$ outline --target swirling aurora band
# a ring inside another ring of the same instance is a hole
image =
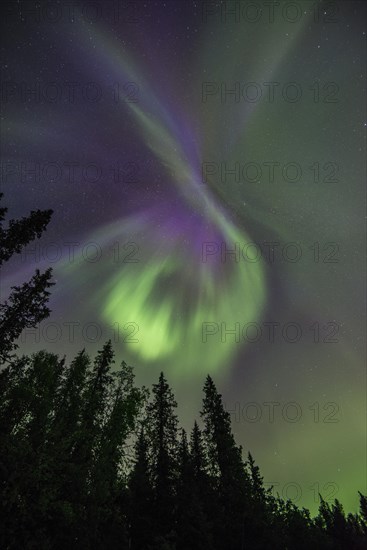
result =
[[[80,17],[57,24],[13,25],[9,20],[8,59],[4,68],[4,80],[34,83],[35,74],[42,84],[61,80],[83,84],[96,80],[107,92],[100,101],[52,102],[17,102],[5,104],[3,157],[13,164],[37,162],[75,162],[82,166],[92,162],[107,166],[154,157],[158,161],[134,183],[117,183],[104,176],[94,183],[79,178],[71,184],[65,171],[60,179],[37,182],[16,178],[3,184],[12,217],[21,217],[32,208],[54,208],[55,214],[42,242],[65,242],[96,243],[104,250],[99,262],[86,262],[81,251],[70,264],[66,253],[54,268],[56,283],[51,295],[52,322],[64,329],[62,341],[33,342],[30,334],[23,348],[27,352],[42,347],[71,355],[85,345],[92,355],[112,333],[108,327],[134,322],[140,329],[131,337],[139,342],[114,342],[118,361],[124,359],[134,366],[140,383],[155,382],[159,369],[164,371],[180,403],[185,402],[181,417],[188,427],[201,399],[200,385],[207,373],[212,373],[228,403],[240,443],[253,451],[268,480],[302,485],[302,504],[316,510],[310,485],[322,489],[331,481],[339,486],[338,496],[348,509],[357,509],[356,495],[365,476],[364,446],[365,428],[365,352],[362,326],[365,264],[359,250],[364,249],[365,150],[361,145],[365,130],[363,2],[340,2],[336,23],[323,23],[323,8],[331,10],[328,2],[319,2],[319,20],[313,20],[315,3],[300,1],[301,19],[293,23],[277,17],[273,25],[263,18],[255,23],[220,19],[220,9],[203,23],[199,2],[152,2],[136,2],[140,10],[136,26],[124,20],[109,26]],[[202,342],[202,323],[225,323],[229,331],[238,323],[297,322],[310,337],[308,327],[333,321],[339,322],[338,344],[315,343],[309,338],[290,345],[280,338],[273,345],[263,338],[257,343],[236,342],[232,333],[223,343],[219,333]],[[304,171],[300,182],[286,183],[278,170],[275,181],[238,182],[213,176],[203,184],[202,162],[226,163],[247,162],[298,163]],[[222,262],[221,248],[264,242],[296,242],[304,253],[299,263],[233,261],[233,256]],[[220,93],[202,102],[202,83],[226,83],[230,91],[236,83],[258,82],[264,92],[260,101],[221,101]],[[105,331],[94,343],[81,337],[69,342],[64,323],[87,323],[96,321]],[[137,103],[112,100],[115,84],[133,82],[139,91]],[[335,182],[315,181],[310,167],[318,163],[321,169],[329,162],[339,164]],[[13,268],[3,287],[27,280],[36,267],[29,262]],[[332,81],[340,86],[336,102],[314,101],[315,82],[321,91]],[[286,423],[280,412],[287,401],[302,404],[302,417],[299,423]],[[300,102],[288,103],[282,100],[282,84],[298,82],[303,92]],[[258,423],[249,422],[240,414],[247,402],[256,402],[263,413]],[[118,242],[121,261],[132,249],[123,249],[125,243],[135,243],[137,264],[109,259]],[[339,263],[323,263],[323,246],[331,242],[339,248]],[[338,403],[337,423],[323,423],[327,403]],[[269,423],[263,403],[279,403],[274,423]],[[275,102],[268,102],[264,83],[277,81]],[[218,252],[203,259],[204,243],[213,243]],[[314,261],[315,242],[320,244],[320,261]],[[46,258],[35,266],[41,269],[50,266]],[[320,423],[313,422],[316,408],[320,413]]]
[[[203,327],[205,323],[240,319],[244,324],[258,320],[266,303],[266,280],[264,262],[225,262],[221,254],[213,261],[205,261],[203,254],[207,243],[214,243],[220,248],[231,250],[236,243],[246,246],[252,240],[243,229],[236,226],[217,202],[209,189],[202,183],[201,162],[197,149],[195,136],[175,121],[127,56],[113,47],[106,36],[100,36],[98,42],[101,61],[118,70],[119,79],[137,83],[140,93],[139,103],[127,102],[124,107],[132,110],[144,141],[164,166],[168,180],[180,195],[173,205],[161,204],[147,212],[136,214],[130,219],[118,221],[93,235],[92,239],[109,247],[114,241],[123,242],[137,232],[146,235],[144,245],[144,261],[138,264],[125,264],[118,273],[111,276],[95,298],[96,304],[103,304],[102,314],[106,322],[124,324],[127,318],[135,320],[140,332],[139,344],[127,342],[127,346],[146,362],[171,358],[172,369],[183,377],[200,363],[202,370],[212,372],[226,365],[238,348],[234,340],[218,341],[208,349],[203,340]],[[70,269],[80,269],[80,262],[73,265]],[[279,59],[284,52],[278,52]]]

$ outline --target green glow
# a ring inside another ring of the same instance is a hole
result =
[[[107,323],[118,323],[120,327],[130,320],[139,326],[138,343],[125,342],[132,353],[148,363],[165,360],[171,360],[170,370],[175,370],[178,376],[184,376],[197,370],[199,364],[204,374],[226,367],[239,346],[231,336],[223,343],[218,335],[210,344],[202,342],[202,324],[208,322],[219,324],[223,322],[231,330],[235,322],[247,323],[258,320],[266,301],[264,262],[248,263],[242,257],[238,263],[228,260],[224,264],[217,260],[215,264],[203,263],[197,252],[192,252],[195,246],[200,248],[202,242],[214,240],[206,237],[206,231],[197,236],[198,243],[189,243],[193,236],[183,231],[179,236],[172,237],[155,228],[152,220],[143,220],[136,230],[145,235],[142,263],[136,264],[125,264],[115,276],[109,278],[109,282],[99,295],[98,303],[102,305],[102,315]],[[170,183],[178,192],[185,207],[190,206],[202,220],[202,225],[211,227],[230,250],[237,241],[243,246],[252,241],[245,231],[238,229],[217,204],[209,189],[202,185],[200,170],[202,158],[189,158],[184,148],[187,144],[164,105],[154,93],[133,61],[106,37],[100,34],[98,38],[100,50],[108,63],[112,63],[119,68],[121,74],[138,83],[142,93],[139,103],[125,102],[121,109],[129,108],[135,117],[144,141],[165,168]],[[120,242],[126,242],[125,230],[133,222],[125,220],[119,224],[104,230],[107,240],[118,236]],[[129,241],[134,240],[133,234],[129,232]],[[172,287],[165,286],[169,278]],[[101,233],[95,237],[100,243]]]
[[[180,377],[198,369],[199,363],[204,372],[214,371],[224,366],[233,355],[238,347],[233,337],[229,337],[227,342],[221,342],[219,335],[208,339],[209,344],[202,341],[203,323],[210,322],[219,324],[223,322],[231,329],[231,320],[235,319],[243,324],[258,319],[265,301],[265,276],[262,263],[246,263],[241,257],[240,262],[217,263],[214,270],[210,263],[201,263],[198,267],[190,256],[190,249],[185,245],[183,237],[172,243],[170,250],[163,255],[154,251],[154,239],[145,247],[145,251],[150,250],[149,259],[139,264],[127,264],[111,279],[100,297],[103,304],[103,316],[106,322],[118,323],[121,328],[128,321],[134,321],[140,328],[136,336],[140,342],[126,342],[126,346],[141,359],[147,362],[171,359],[171,367]],[[227,222],[229,243],[238,242],[244,243],[246,238]],[[168,280],[172,286],[167,285]]]

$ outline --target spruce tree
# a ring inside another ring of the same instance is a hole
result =
[[[170,541],[173,536],[174,528],[175,488],[177,473],[177,417],[175,413],[177,405],[172,392],[162,372],[157,383],[153,385],[153,397],[147,408],[147,432],[151,454],[152,479],[154,488],[155,536],[158,545],[166,541]]]
[[[205,497],[207,489],[204,484],[204,473],[202,469],[203,463],[200,456],[201,450],[198,445],[199,441],[197,424],[195,424],[193,436],[194,442],[194,455],[189,448],[187,440],[186,432],[182,430],[179,448],[179,473],[177,491],[177,520],[176,524],[177,538],[177,550],[201,550],[203,547],[209,550],[213,548],[212,539],[211,526],[207,518],[205,507],[208,502]]]
[[[204,439],[207,452],[209,471],[218,496],[217,502],[219,509],[217,515],[213,520],[216,527],[215,540],[218,549],[226,548],[230,550],[236,550],[245,544],[247,535],[246,530],[246,518],[248,513],[250,489],[250,483],[242,457],[241,447],[236,446],[231,429],[230,414],[225,411],[221,395],[219,394],[211,377],[208,375],[204,387],[204,396],[201,414],[204,424]]]
[[[13,359],[14,357],[13,351],[19,346],[16,342],[24,329],[36,327],[40,322],[49,316],[50,310],[47,304],[50,293],[48,289],[54,284],[51,280],[52,273],[52,269],[48,268],[42,275],[38,269],[29,281],[20,286],[12,286],[12,291],[8,299],[4,303],[0,304],[0,365]]]
[[[346,515],[338,499],[331,505],[322,499],[318,516],[312,519],[308,510],[299,508],[292,502],[273,497],[264,487],[259,468],[250,453],[245,464],[231,431],[229,414],[225,412],[221,397],[210,377],[206,382],[202,415],[204,423],[203,434],[195,422],[188,444],[186,433],[182,431],[179,443],[177,437],[176,404],[171,390],[162,373],[153,388],[153,400],[146,406],[144,418],[136,435],[142,404],[146,398],[146,391],[135,389],[132,369],[124,363],[117,372],[112,372],[113,350],[109,341],[98,354],[93,364],[83,350],[66,368],[65,360],[45,351],[15,360],[0,372],[2,399],[0,404],[0,515],[2,522],[0,533],[0,547],[12,550],[83,548],[90,550],[99,548],[128,550],[245,550],[361,550],[366,547],[367,499],[360,493],[360,513]],[[131,469],[127,448],[135,436],[135,457]]]
[[[6,467],[2,487],[1,504],[6,507],[5,514],[7,518],[7,533],[20,531],[15,539],[19,547],[29,548],[48,544],[49,537],[45,525],[45,518],[49,518],[50,503],[54,500],[56,481],[47,448],[54,411],[56,397],[64,368],[64,359],[60,360],[56,355],[41,351],[26,360],[18,360],[10,367],[14,372],[13,381],[7,395],[5,408],[2,412],[8,415],[10,430],[5,431],[2,438],[4,457],[1,464]]]
[[[129,518],[131,545],[131,550],[145,550],[152,543],[154,532],[154,495],[148,453],[149,455],[148,442],[143,428],[142,427],[135,445],[135,459],[129,482]]]
[[[8,300],[0,305],[0,365],[10,361],[14,359],[14,351],[18,346],[16,341],[25,328],[34,328],[51,313],[47,305],[49,297],[49,288],[55,283],[51,283],[52,271],[50,267],[43,274],[37,269],[32,278],[21,286],[13,286]],[[24,246],[35,239],[40,238],[51,218],[52,210],[32,211],[29,217],[18,220],[10,220],[7,229],[3,228],[3,223],[7,208],[1,206],[0,211],[0,266],[15,254],[20,252]],[[0,201],[4,195],[0,192]]]
[[[3,228],[3,224],[8,208],[0,207],[0,265],[9,260],[14,254],[21,252],[22,248],[37,238],[40,238],[47,227],[53,213],[52,209],[41,211],[42,210],[32,211],[28,217],[24,217],[18,220],[10,220],[7,229]],[[3,193],[0,193],[0,202],[3,197]]]
[[[360,492],[359,491],[360,505],[360,521],[362,528],[363,531],[367,539],[367,497]]]
[[[143,392],[134,387],[134,376],[131,367],[122,361],[120,370],[112,374],[113,384],[107,416],[103,424],[98,444],[95,451],[93,464],[90,479],[90,503],[88,507],[88,521],[90,525],[90,531],[94,531],[94,543],[102,547],[108,544],[119,541],[120,547],[127,535],[127,510],[119,506],[124,501],[120,499],[120,492],[125,490],[120,486],[123,479],[120,474],[120,469],[125,458],[126,459],[124,447],[128,438],[132,435],[144,396]]]
[[[89,509],[91,486],[91,475],[96,451],[102,431],[102,423],[104,422],[108,405],[108,399],[113,379],[111,373],[114,357],[111,341],[108,341],[97,354],[92,369],[88,372],[84,391],[81,397],[82,401],[80,421],[76,439],[76,443],[73,449],[71,460],[77,473],[75,481],[70,488],[70,494],[80,519],[81,530],[78,534],[80,544],[90,546],[92,540],[95,535],[95,524],[91,529],[89,523],[90,513]]]
[[[49,455],[53,470],[54,498],[53,502],[49,509],[50,527],[53,533],[53,542],[55,549],[72,548],[77,545],[78,535],[83,519],[83,513],[80,496],[75,490],[79,483],[80,474],[78,465],[73,456],[74,451],[79,442],[81,420],[83,409],[83,398],[87,377],[91,364],[90,357],[83,351],[79,352],[65,371],[61,386],[56,401],[54,415],[47,446]]]

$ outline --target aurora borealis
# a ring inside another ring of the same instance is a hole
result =
[[[85,345],[91,353],[112,337],[118,356],[134,365],[138,381],[149,385],[163,369],[177,397],[183,422],[192,422],[200,399],[200,386],[207,373],[212,373],[231,412],[236,439],[254,455],[266,480],[315,511],[318,491],[341,500],[348,511],[357,509],[357,490],[366,491],[366,415],[364,323],[365,282],[364,245],[365,199],[365,6],[363,2],[279,2],[272,11],[267,2],[206,2],[173,0],[142,2],[48,2],[44,10],[30,9],[34,2],[6,2],[2,51],[2,187],[11,217],[24,216],[30,209],[53,208],[55,212],[50,226],[37,247],[11,261],[3,280],[3,291],[31,274],[35,267],[54,267],[54,280],[48,329],[24,336],[21,348],[27,351],[43,348],[70,356]]]

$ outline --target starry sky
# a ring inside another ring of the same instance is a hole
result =
[[[2,293],[29,278],[36,268],[54,267],[51,315],[36,333],[26,332],[20,343],[24,353],[44,348],[70,357],[84,346],[92,355],[109,337],[113,340],[118,361],[124,359],[134,366],[138,383],[150,385],[163,369],[175,392],[183,425],[189,428],[200,409],[201,389],[206,374],[211,373],[231,414],[236,440],[256,458],[266,482],[281,494],[316,512],[318,491],[327,499],[339,498],[349,512],[357,509],[357,490],[366,492],[365,269],[365,182],[366,8],[364,2],[281,2],[273,10],[263,2],[206,2],[177,0],[126,2],[63,1],[2,3],[1,182],[10,217],[26,216],[30,210],[52,208],[55,212],[45,235],[6,265],[2,282]]]

